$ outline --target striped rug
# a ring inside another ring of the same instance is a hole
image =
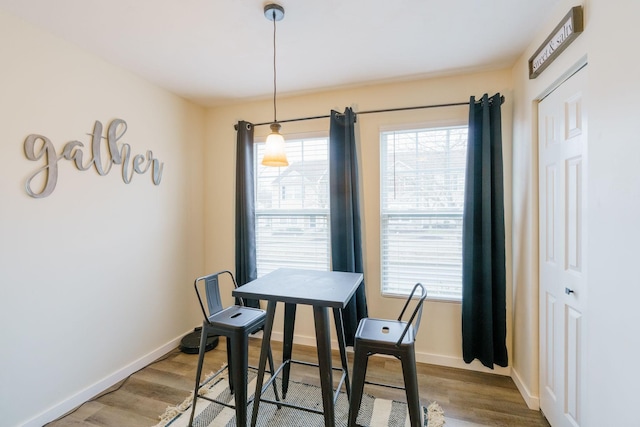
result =
[[[362,426],[379,427],[409,427],[409,422],[406,403],[376,398],[366,394],[363,397],[357,423]],[[258,427],[277,426],[324,427],[324,420],[322,415],[285,407],[278,409],[275,405],[262,402],[259,409]],[[222,405],[216,404],[199,398],[196,405],[196,414],[193,425],[197,427],[235,427],[235,411]],[[319,386],[290,381],[286,402],[322,411],[322,403]],[[169,408],[160,418],[160,422],[154,427],[187,427],[190,415],[192,398],[188,397],[180,406]],[[199,393],[233,404],[233,396],[229,393],[227,378],[220,374],[214,381],[205,381]],[[444,414],[439,405],[434,402],[423,408],[423,426],[440,427],[444,425]],[[348,401],[345,393],[340,393],[335,408],[337,426],[346,426],[348,415]],[[250,371],[248,390],[255,390],[255,373]],[[273,399],[273,388],[269,388],[263,395],[264,398]],[[250,419],[253,403],[248,408],[248,418]]]

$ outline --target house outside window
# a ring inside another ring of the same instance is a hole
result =
[[[427,287],[429,299],[461,301],[462,292],[462,224],[467,144],[467,126],[397,130],[381,132],[381,289],[383,295],[408,295],[416,282],[420,282]]]
[[[287,140],[286,149],[289,167],[268,167],[260,164],[264,151],[264,142],[255,142],[255,168],[257,272],[260,277],[280,267],[326,270],[330,270],[329,187],[328,150],[328,137]]]

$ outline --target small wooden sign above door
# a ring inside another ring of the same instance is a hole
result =
[[[545,41],[529,59],[529,78],[533,79],[540,75],[545,68],[563,52],[568,46],[583,30],[583,11],[582,6],[575,6],[569,12],[550,34]]]

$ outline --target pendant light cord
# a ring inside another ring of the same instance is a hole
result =
[[[276,63],[276,13],[274,9],[273,14],[273,79],[274,93],[273,97],[274,115],[274,122],[277,123],[277,112],[276,101],[277,81],[276,76],[277,78]]]

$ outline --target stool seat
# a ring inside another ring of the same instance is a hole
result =
[[[208,321],[212,324],[210,329],[218,329],[221,331],[232,331],[246,328],[251,329],[259,324],[263,324],[265,319],[266,314],[264,310],[248,307],[234,305],[224,309],[223,310],[208,317]]]
[[[395,320],[368,318],[363,318],[360,322],[356,331],[355,337],[363,343],[377,344],[382,346],[387,345],[392,345],[395,347],[407,327],[407,322]],[[400,345],[412,344],[415,340],[413,325],[409,325],[409,329],[402,339]]]

